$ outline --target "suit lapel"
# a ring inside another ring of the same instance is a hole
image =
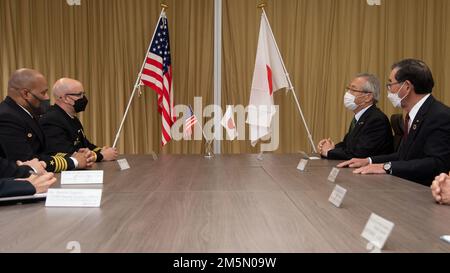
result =
[[[414,141],[418,134],[425,118],[429,110],[432,106],[435,101],[434,97],[430,96],[425,102],[419,110],[414,119],[409,130],[408,136],[402,148],[402,152],[401,153],[405,156],[407,155],[410,149],[413,145]]]
[[[76,116],[72,118],[60,107],[56,104],[53,107],[58,111],[59,111],[58,117],[61,117],[64,121],[65,125],[65,129],[69,130],[70,134],[70,138],[74,139],[74,141],[73,145],[77,147],[80,143],[85,146],[84,141],[84,132],[83,132],[81,123],[77,117]],[[77,129],[80,128],[82,129]]]
[[[40,142],[42,145],[42,147],[45,147],[45,140],[43,132],[39,125],[37,121],[33,118],[23,109],[13,100],[9,97],[5,98],[5,102],[17,112],[22,119],[24,123],[28,125],[27,127],[30,128],[34,132],[27,132],[27,137],[31,138],[33,133],[39,138]]]
[[[351,134],[352,137],[358,135],[360,130],[362,129],[371,113],[373,112],[376,106],[374,105],[373,105],[368,109],[364,113],[356,123],[355,127]]]
[[[57,116],[63,119],[65,123],[65,128],[69,130],[70,130],[71,135],[77,134],[77,131],[72,128],[74,128],[73,123],[74,125],[75,120],[68,115],[63,109],[56,104],[55,104],[51,107],[53,107],[59,112]]]

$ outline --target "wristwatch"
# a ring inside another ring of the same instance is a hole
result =
[[[392,174],[392,163],[390,162],[388,162],[384,164],[383,167],[383,168],[387,174]]]

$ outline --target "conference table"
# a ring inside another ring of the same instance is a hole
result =
[[[394,228],[382,252],[450,252],[450,245],[440,240],[440,236],[450,233],[450,207],[438,205],[434,202],[428,187],[388,175],[361,176],[352,174],[352,169],[341,169],[335,183],[329,182],[327,178],[337,161],[310,160],[304,171],[296,169],[302,154],[266,154],[262,157],[250,155],[217,155],[210,160],[200,155],[165,155],[155,159],[148,155],[126,155],[119,157],[128,159],[131,169],[121,171],[117,162],[98,163],[93,169],[104,170],[104,185],[86,186],[82,188],[101,187],[103,191],[101,208],[46,208],[44,202],[4,206],[0,206],[0,252],[69,252],[67,246],[70,241],[78,242],[83,253],[113,252],[226,253],[345,252],[369,252],[368,242],[360,236],[370,216],[374,213],[394,223]],[[327,200],[337,184],[348,190],[340,209],[336,207]],[[58,180],[56,188],[61,187]]]

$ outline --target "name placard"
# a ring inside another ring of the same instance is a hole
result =
[[[304,159],[301,159],[299,165],[298,163],[297,169],[303,172],[304,170],[305,172],[305,169],[308,163],[308,160]]]
[[[330,202],[334,205],[339,208],[343,202],[344,199],[347,191],[346,189],[338,185],[336,185],[329,199],[329,203]]]
[[[440,237],[440,239],[449,244],[450,244],[450,235],[444,235]]]
[[[328,181],[333,182],[331,183],[335,183],[336,179],[339,174],[340,170],[339,169],[334,167],[330,173],[328,177]]]
[[[96,208],[100,207],[102,194],[102,189],[49,189],[47,195],[45,207],[85,207]]]
[[[97,170],[93,171],[65,171],[61,173],[61,185],[70,185],[91,184],[103,184],[103,177],[104,171],[102,170]]]
[[[121,171],[125,170],[130,169],[130,166],[127,160],[128,159],[119,159],[121,160],[117,160],[117,162],[119,165]]]
[[[361,235],[364,238],[379,249],[381,250],[383,248],[395,225],[391,222],[373,213],[372,213]]]

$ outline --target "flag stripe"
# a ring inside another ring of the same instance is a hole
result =
[[[156,74],[158,75],[162,75],[162,68],[157,67],[151,64],[145,63],[144,68],[145,69],[151,71],[152,71]]]
[[[154,90],[157,94],[158,94],[162,93],[162,89],[154,84],[153,82],[149,82],[144,80],[142,80],[142,83],[147,86]]]
[[[163,59],[159,56],[154,54],[148,54],[148,57],[146,61],[147,64],[152,65],[160,69],[161,71],[163,68],[163,62],[162,64]]]
[[[161,80],[161,76],[152,71],[150,71],[145,69],[143,70],[143,74],[141,78],[141,79],[146,81],[152,83],[160,89],[164,88],[163,87],[160,78]]]

